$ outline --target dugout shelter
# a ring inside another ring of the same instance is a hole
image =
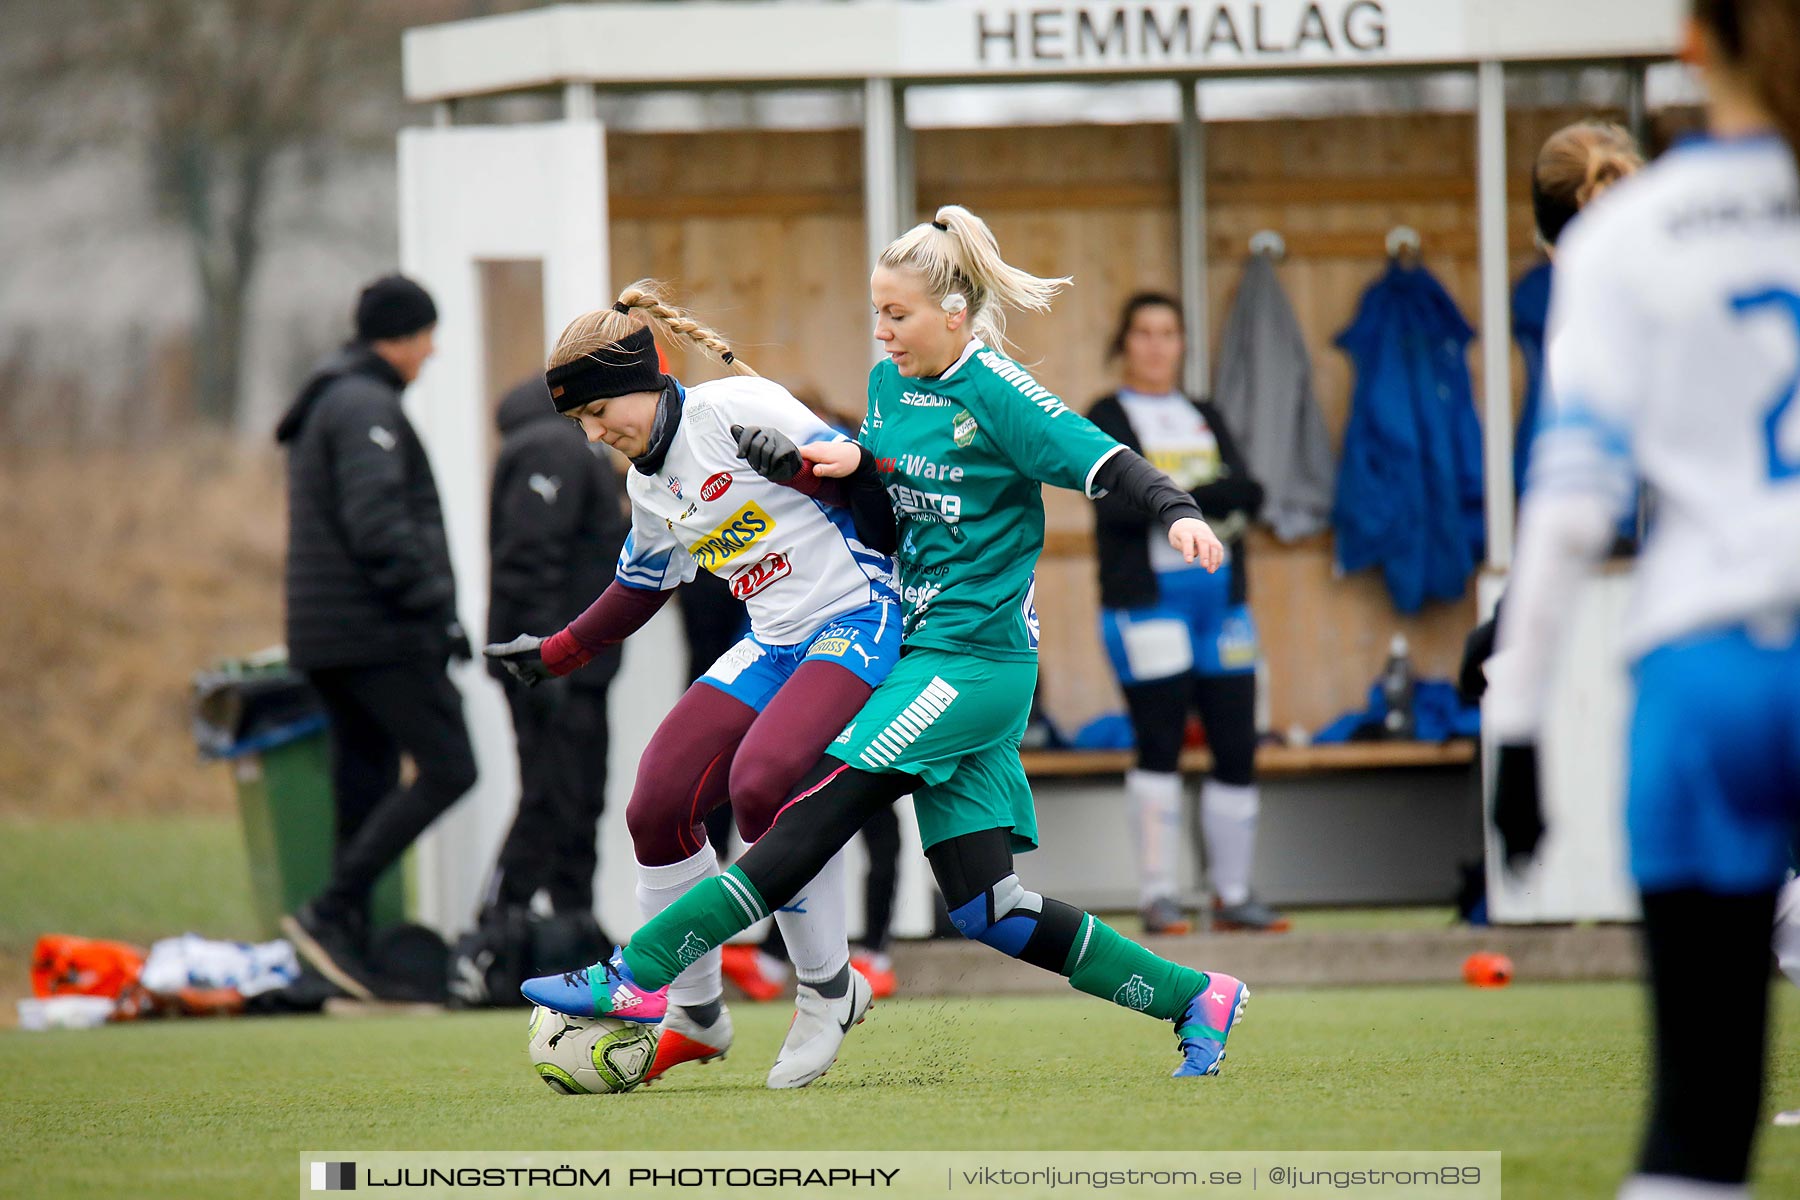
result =
[[[1508,75],[1599,64],[1620,70],[1624,116],[1644,125],[1643,68],[1671,57],[1686,7],[1683,0],[1222,0],[1212,3],[702,2],[573,4],[412,29],[404,39],[404,91],[432,120],[399,136],[401,265],[438,299],[441,349],[406,401],[439,471],[465,626],[485,628],[487,499],[495,397],[540,364],[563,324],[641,274],[667,278],[765,374],[857,408],[873,345],[865,315],[867,266],[881,246],[940,202],[964,202],[991,219],[1011,260],[1042,273],[1073,273],[1078,285],[1053,316],[1015,323],[1014,335],[1047,384],[1079,408],[1105,385],[1098,352],[1120,298],[1147,283],[1179,291],[1188,312],[1188,389],[1204,395],[1211,374],[1208,352],[1250,233],[1275,226],[1286,242],[1288,284],[1310,333],[1322,405],[1344,407],[1349,385],[1328,343],[1348,297],[1379,268],[1392,225],[1418,228],[1425,260],[1453,287],[1478,329],[1475,376],[1484,429],[1488,561],[1477,596],[1403,623],[1368,582],[1333,578],[1329,541],[1257,552],[1251,588],[1270,663],[1275,728],[1319,724],[1366,688],[1396,627],[1407,630],[1426,674],[1448,675],[1464,631],[1502,588],[1513,545],[1510,279],[1532,254],[1524,181],[1541,138],[1580,110],[1508,112]],[[1298,790],[1291,815],[1265,803],[1258,884],[1274,901],[1405,900],[1436,888],[1472,834],[1438,796],[1456,786],[1457,753],[1389,746],[1384,759],[1290,755],[1264,777],[1337,782]],[[1555,836],[1529,892],[1489,868],[1491,910],[1500,921],[1631,917],[1618,817],[1625,687],[1613,650],[1624,580],[1604,575],[1587,591],[1547,753]],[[460,675],[482,774],[477,790],[421,843],[416,894],[422,917],[447,929],[468,922],[516,793],[509,721],[497,688],[472,666]],[[1110,762],[1068,768],[1040,762],[1046,850],[1031,863],[1038,887],[1096,906],[1127,896],[1131,861]],[[636,923],[624,804],[642,745],[682,688],[680,628],[667,613],[631,641],[614,694],[613,766],[602,852],[601,919],[616,932]],[[948,85],[1008,86],[1048,82],[1165,87],[1173,120],[1159,124],[914,129],[908,99]],[[1201,109],[1202,80],[1444,76],[1472,80],[1473,109],[1212,124]],[[1075,709],[1108,686],[1094,634],[1085,503],[1055,496],[1040,583],[1048,662],[1045,685]],[[847,98],[854,125],[812,130],[754,128],[618,134],[601,118],[612,98],[799,90]],[[921,861],[906,856],[896,932],[924,933],[931,920]],[[510,119],[507,99],[534,98],[538,119]],[[1080,857],[1050,858],[1058,844],[1083,846]]]

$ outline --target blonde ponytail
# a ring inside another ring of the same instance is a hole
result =
[[[613,308],[593,310],[575,319],[563,331],[549,357],[547,367],[554,368],[586,356],[603,355],[645,323],[665,343],[682,344],[724,365],[733,374],[754,377],[757,373],[733,353],[728,343],[716,332],[696,321],[688,312],[667,302],[660,283],[643,278],[622,289]]]
[[[1056,296],[1072,282],[1068,277],[1040,278],[1007,264],[1001,256],[996,239],[985,222],[963,206],[947,205],[938,208],[934,221],[918,225],[900,235],[882,251],[878,264],[891,268],[907,268],[920,274],[932,299],[947,308],[956,303],[948,298],[961,294],[974,335],[997,348],[1006,346],[1005,331],[1007,309],[1047,312]]]

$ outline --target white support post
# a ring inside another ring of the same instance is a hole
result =
[[[1205,137],[1199,109],[1198,80],[1186,79],[1179,81],[1181,100],[1178,134],[1178,232],[1180,292],[1185,312],[1187,350],[1183,384],[1189,395],[1200,396],[1210,394],[1209,327],[1207,308],[1207,252],[1205,186]]]
[[[596,120],[598,113],[596,89],[592,83],[584,82],[569,82],[564,84],[563,93],[563,115],[565,120],[575,121]]]
[[[903,156],[901,148],[898,90],[892,79],[870,78],[864,82],[863,133],[865,228],[868,264],[871,269],[888,242],[901,231],[903,219],[900,208],[900,184]],[[880,358],[879,348],[871,341],[871,356],[877,362]]]
[[[1646,96],[1646,65],[1642,62],[1632,62],[1625,67],[1625,93],[1624,102],[1627,128],[1640,147],[1648,145],[1649,126]]]
[[[895,120],[897,220],[895,233],[914,224],[919,202],[915,169],[915,139],[906,118],[904,86],[897,83],[893,85]]]
[[[1514,542],[1513,434],[1506,186],[1506,114],[1503,64],[1489,60],[1477,67],[1477,112],[1480,294],[1483,374],[1487,566],[1502,572],[1510,566]]]
[[[451,100],[442,100],[432,104],[432,125],[437,128],[449,128],[454,125],[455,109],[455,102]]]

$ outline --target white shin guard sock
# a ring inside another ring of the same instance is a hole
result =
[[[1175,891],[1174,864],[1182,836],[1182,780],[1180,774],[1134,770],[1126,772],[1125,783],[1133,814],[1134,840],[1138,857],[1141,906],[1147,906],[1155,900],[1172,897]]]
[[[774,913],[798,981],[806,983],[817,983],[831,980],[849,961],[847,938],[845,850],[840,849],[810,882],[785,906]]]
[[[1254,785],[1232,785],[1209,779],[1204,784],[1201,793],[1201,814],[1211,885],[1221,903],[1227,906],[1242,904],[1249,898],[1257,820],[1260,806],[1259,789]]]
[[[710,845],[703,845],[699,851],[688,859],[673,864],[654,866],[637,863],[638,881],[636,892],[641,914],[647,919],[660,914],[699,882],[720,873],[716,857]],[[669,986],[668,999],[671,1004],[696,1005],[719,999],[723,993],[720,951],[715,947],[681,973]]]

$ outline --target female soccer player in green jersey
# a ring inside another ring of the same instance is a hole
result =
[[[786,903],[878,808],[912,793],[925,851],[960,932],[1011,956],[1067,977],[1074,988],[1174,1024],[1183,1056],[1175,1076],[1215,1075],[1249,994],[1243,982],[1221,973],[1203,973],[1161,958],[1079,909],[1028,890],[1014,871],[1013,855],[1037,846],[1036,812],[1018,751],[1037,677],[1038,620],[1033,601],[1034,567],[1043,542],[1042,484],[1121,495],[1158,520],[1183,558],[1216,570],[1224,550],[1190,497],[1150,465],[1068,408],[1001,351],[1006,309],[1046,310],[1068,279],[1041,279],[1006,264],[987,225],[962,207],[948,206],[886,247],[871,278],[876,335],[887,357],[872,370],[859,443],[816,443],[797,451],[815,475],[838,478],[872,466],[882,474],[899,520],[898,563],[905,617],[902,657],[758,843],[725,874],[703,883],[640,929],[627,948],[589,970],[528,981],[526,997],[572,1015],[655,1012],[661,988],[698,956]],[[845,1033],[863,1014],[849,1009],[836,1017]]]

